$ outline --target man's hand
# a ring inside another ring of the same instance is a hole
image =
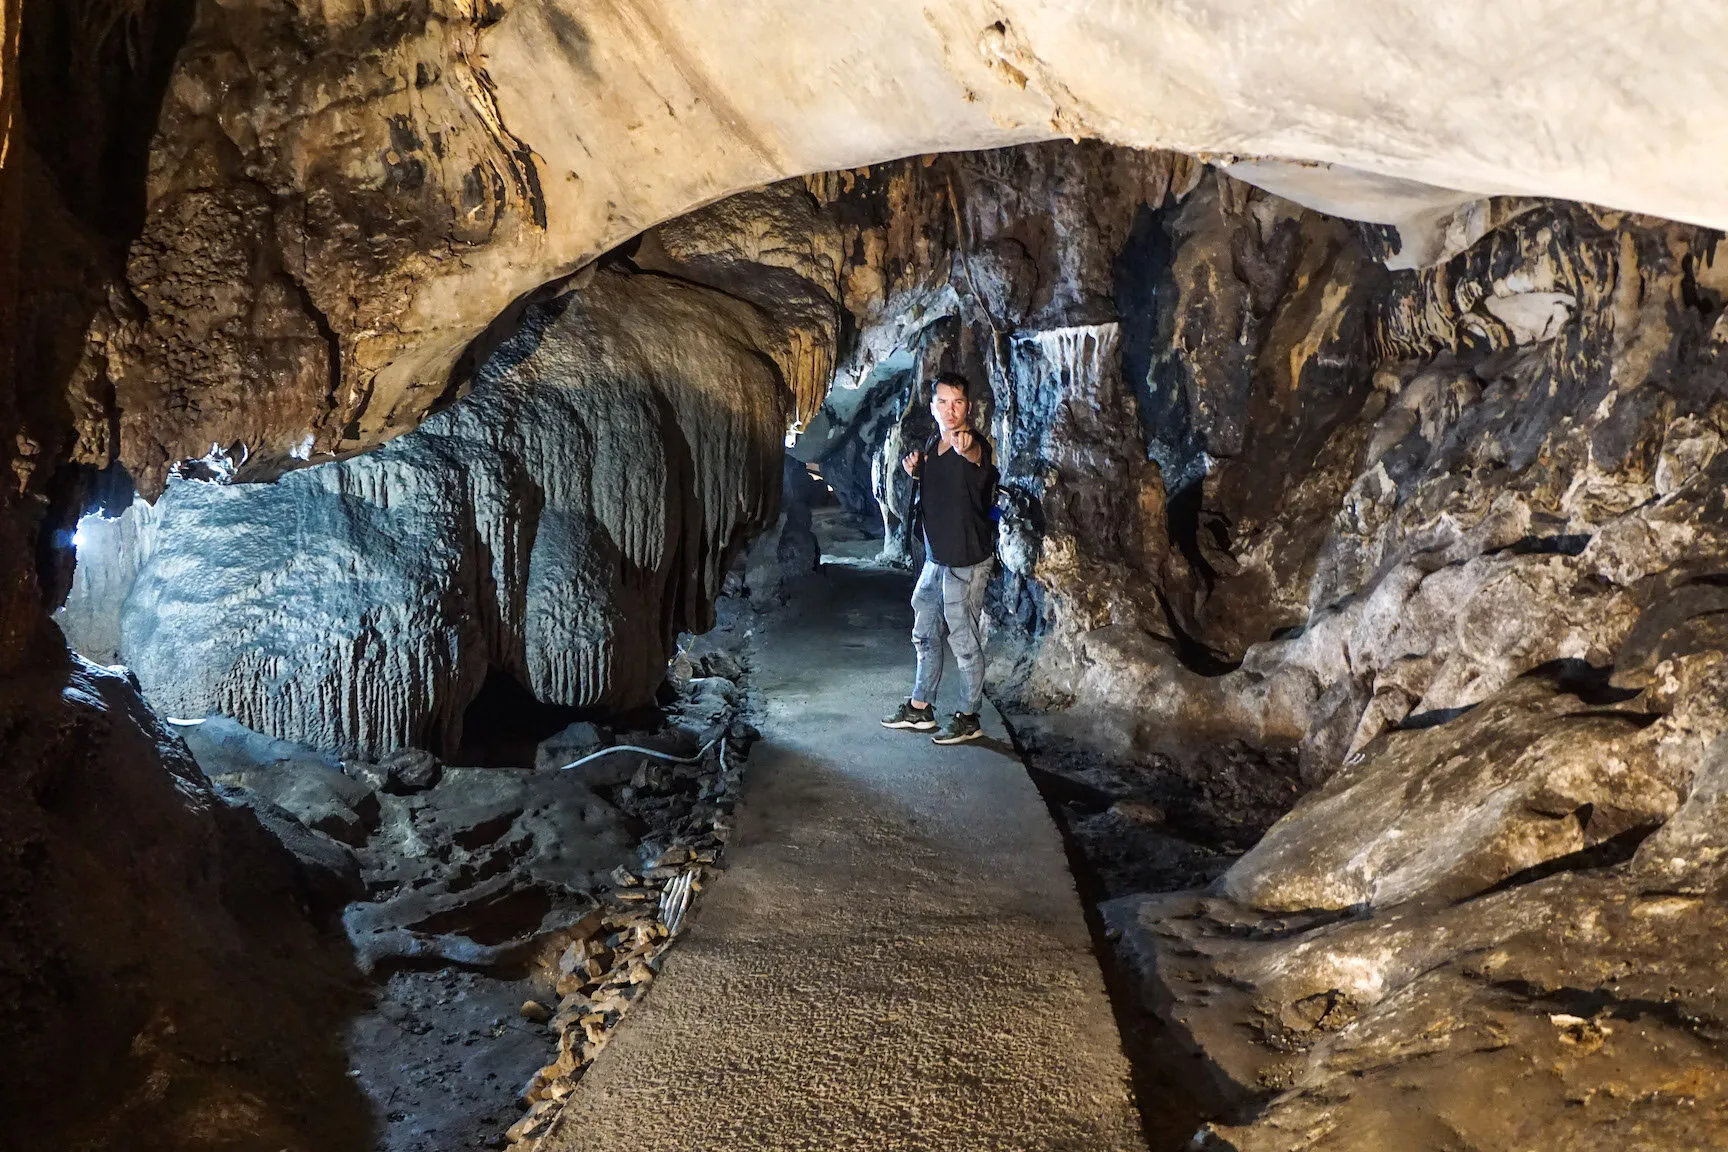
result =
[[[970,427],[963,427],[950,430],[943,430],[942,436],[952,448],[973,463],[977,463],[981,456],[981,449],[975,432]]]
[[[915,450],[906,455],[901,462],[904,469],[908,475],[916,477],[923,459],[923,454],[921,450]]]

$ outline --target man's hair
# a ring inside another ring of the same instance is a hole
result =
[[[938,374],[931,383],[931,397],[935,396],[937,387],[944,385],[958,389],[969,401],[971,388],[969,380],[959,373],[950,371]]]

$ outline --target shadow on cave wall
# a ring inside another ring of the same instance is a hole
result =
[[[197,0],[155,0],[127,5],[104,0],[25,0],[19,19],[18,83],[22,132],[7,165],[17,168],[22,228],[18,270],[17,335],[11,350],[22,422],[39,440],[35,452],[52,461],[72,456],[74,390],[40,386],[41,381],[73,381],[81,371],[86,331],[98,311],[110,304],[109,286],[123,282],[128,249],[143,227],[146,209],[146,175],[157,119],[177,56],[192,26]],[[71,578],[70,525],[82,508],[123,504],[131,482],[121,469],[108,467],[118,447],[119,415],[113,384],[98,368],[90,368],[78,400],[105,412],[107,443],[78,463],[66,463],[33,479],[33,491],[42,498],[35,560],[45,601],[57,603]]]
[[[346,1021],[366,1010],[371,994],[359,980],[338,912],[359,886],[335,849],[319,851],[318,838],[269,805],[212,787],[180,741],[143,703],[125,676],[72,659],[53,674],[0,683],[0,729],[9,770],[0,774],[0,824],[7,832],[0,858],[0,1061],[0,1149],[81,1148],[176,1152],[203,1148],[250,1152],[363,1152],[375,1144],[375,1119],[349,1074],[341,1038]],[[283,838],[307,848],[305,856],[288,851]]]
[[[282,846],[291,821],[218,795],[175,735],[150,712],[126,677],[69,658],[50,625],[23,669],[0,679],[0,1031],[0,1149],[137,1149],[141,1152],[365,1150],[375,1144],[376,1121],[351,1080],[339,1039],[345,1022],[369,1003],[335,912],[353,890],[340,868],[312,868]],[[81,509],[129,503],[130,481],[111,462],[119,433],[112,381],[78,371],[86,328],[124,277],[128,249],[144,223],[148,158],[167,81],[198,7],[195,0],[23,0],[18,20],[19,128],[5,164],[21,228],[8,386],[31,436],[27,463],[73,457],[73,402],[94,406],[107,440],[79,446],[83,461],[35,471],[20,514],[35,533],[38,582],[44,601],[58,603],[72,575],[71,525]]]

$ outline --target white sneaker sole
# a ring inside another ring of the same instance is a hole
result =
[[[911,730],[921,732],[935,731],[939,726],[935,721],[904,721],[898,722],[882,721],[881,725],[886,728],[898,730]]]
[[[964,735],[955,737],[932,737],[932,743],[944,746],[952,745],[979,740],[984,734],[982,730]]]

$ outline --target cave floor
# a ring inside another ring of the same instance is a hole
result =
[[[649,996],[596,1060],[539,1148],[588,1152],[650,1149],[1058,1149],[1093,1152],[1144,1148],[1117,1029],[1057,830],[993,710],[986,714],[987,739],[957,748],[936,747],[923,735],[882,729],[877,720],[903,696],[911,671],[909,575],[829,566],[757,630],[755,658],[764,740],[754,753],[725,874],[706,892]],[[952,668],[938,707],[957,691]]]

